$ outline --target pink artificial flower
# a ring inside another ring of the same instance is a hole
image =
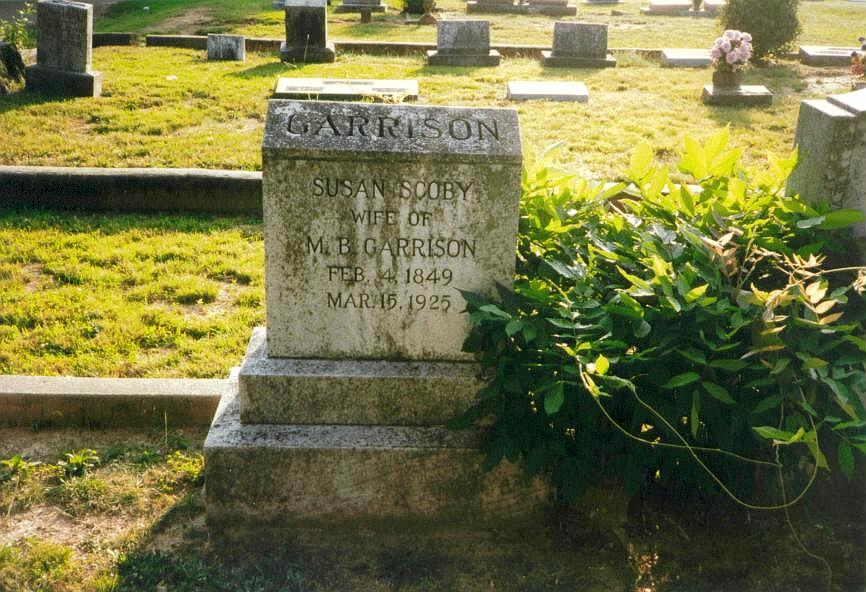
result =
[[[721,45],[721,50],[725,52],[725,53],[730,52],[732,47],[730,41],[725,40]]]
[[[722,57],[722,53],[721,49],[717,47],[713,47],[711,51],[711,57],[715,60],[716,60]]]
[[[736,61],[736,60],[733,53],[730,53],[726,55],[726,60],[728,64],[734,65]]]
[[[734,41],[739,39],[740,37],[740,32],[735,30],[726,30],[724,33],[724,37],[725,37],[730,40]]]
[[[749,43],[753,40],[751,34],[747,33],[742,33],[741,38],[741,40],[747,43]]]

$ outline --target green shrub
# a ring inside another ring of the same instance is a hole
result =
[[[679,168],[702,186],[700,190],[672,184],[667,168],[653,164],[651,147],[639,145],[628,173],[633,186],[592,186],[544,168],[525,174],[518,243],[518,268],[513,292],[501,288],[497,301],[466,293],[473,330],[464,348],[479,355],[492,380],[454,428],[493,418],[485,446],[487,466],[522,457],[529,475],[546,467],[566,500],[577,500],[585,484],[623,478],[629,494],[652,485],[724,490],[737,499],[750,496],[755,477],[773,483],[783,474],[787,493],[777,489],[773,501],[760,507],[777,506],[808,488],[820,468],[836,467],[849,477],[854,471],[855,453],[866,453],[866,415],[861,398],[866,393],[864,269],[844,263],[854,241],[840,228],[863,218],[861,212],[808,205],[781,192],[795,159],[771,159],[770,170],[749,177],[738,165],[742,151],[728,149],[726,131],[702,146],[689,139]]]
[[[34,27],[30,25],[30,18],[35,12],[35,2],[27,2],[18,12],[16,17],[11,18],[7,21],[0,20],[0,39],[9,43],[15,46],[19,49],[34,47],[36,36]]]
[[[719,16],[725,29],[732,29],[750,33],[753,39],[753,59],[758,60],[789,51],[801,30],[798,14],[799,0],[729,0]]]

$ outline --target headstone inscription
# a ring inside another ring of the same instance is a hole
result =
[[[280,55],[282,61],[287,61],[306,63],[335,62],[334,44],[327,41],[327,7],[326,0],[285,0],[284,6],[285,12],[285,25],[286,41],[281,44]]]
[[[245,61],[245,37],[236,35],[214,34],[208,34],[207,39],[207,56],[208,60]]]
[[[607,33],[608,29],[606,24],[566,22],[555,22],[554,27],[553,51],[542,51],[542,65],[553,67],[574,67],[595,68],[612,67],[616,65],[616,59],[607,52]]]
[[[427,52],[428,65],[465,66],[498,66],[500,62],[500,55],[498,51],[490,49],[490,26],[488,21],[478,20],[440,20],[437,24],[437,50]]]
[[[866,89],[849,93],[831,96],[824,100],[806,100],[801,103],[795,139],[798,151],[798,162],[788,181],[787,188],[789,193],[798,194],[808,200],[829,200],[834,208],[852,208],[866,211],[866,169],[863,165],[866,160]],[[866,224],[860,224],[854,231],[860,236],[866,236]]]
[[[93,5],[65,0],[40,0],[37,5],[37,64],[26,68],[26,86],[28,90],[55,95],[81,97],[97,97],[101,95],[102,75],[92,70],[92,35]]]
[[[514,110],[278,100],[270,100],[263,142],[263,203],[266,262],[267,328],[255,330],[236,385],[224,396],[205,444],[207,517],[213,538],[239,536],[258,527],[282,528],[298,521],[368,519],[474,517],[530,512],[544,504],[546,492],[537,483],[526,485],[512,468],[482,476],[475,435],[436,428],[468,406],[480,386],[476,365],[460,350],[469,328],[461,290],[492,294],[497,283],[510,285],[514,268],[521,162],[520,134]]]

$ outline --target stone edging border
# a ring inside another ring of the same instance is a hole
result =
[[[97,378],[0,375],[0,426],[49,428],[64,427],[86,427],[90,428],[125,427],[173,428],[183,426],[209,426],[221,396],[229,384],[228,379],[151,379],[129,378]]]
[[[184,212],[205,212],[221,214],[262,216],[261,172],[193,169],[136,168],[45,167],[35,166],[0,166],[0,206],[143,212],[167,211]]]

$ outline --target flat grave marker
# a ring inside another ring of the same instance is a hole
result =
[[[562,102],[575,102],[586,103],[589,99],[589,94],[585,83],[581,82],[555,81],[508,81],[507,86],[507,93],[506,98],[510,100],[542,100]]]
[[[419,89],[417,80],[355,79],[290,78],[279,77],[272,99],[296,99],[345,100],[354,101],[368,99],[393,102],[414,101],[418,99]]]

